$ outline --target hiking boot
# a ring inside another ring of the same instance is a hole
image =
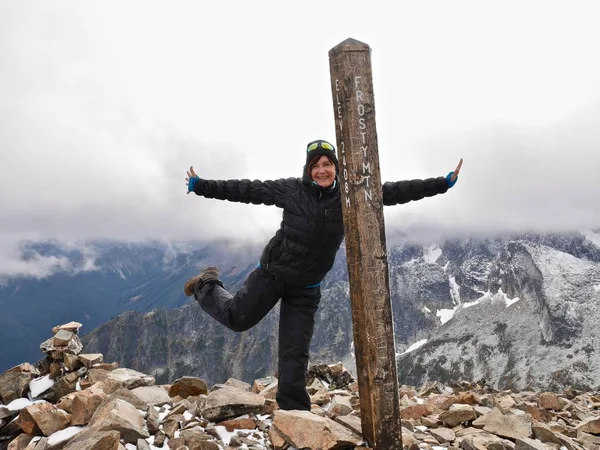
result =
[[[212,266],[206,268],[197,275],[191,278],[185,283],[184,288],[184,292],[186,296],[193,296],[195,286],[199,284],[203,284],[209,281],[219,281],[219,271],[217,267]]]

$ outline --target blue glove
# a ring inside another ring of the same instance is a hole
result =
[[[454,181],[451,180],[451,179],[454,173],[454,171],[452,171],[446,176],[446,180],[448,185],[448,188],[451,188],[455,185],[458,180],[458,175]]]
[[[194,191],[194,187],[196,183],[200,180],[200,178],[196,176],[193,176],[189,178],[188,187],[188,193]]]

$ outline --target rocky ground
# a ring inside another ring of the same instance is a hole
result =
[[[277,380],[273,377],[259,379],[250,384],[234,379],[210,387],[199,377],[183,377],[167,385],[156,385],[152,376],[104,362],[102,354],[84,354],[77,332],[81,324],[73,322],[53,328],[54,335],[39,347],[48,355],[34,366],[26,362],[0,375],[0,450],[150,450],[154,449],[193,450],[239,449],[244,450],[278,449],[366,449],[368,444],[362,441],[357,383],[341,364],[311,366],[307,387],[313,402],[312,411],[280,411],[275,400]],[[600,394],[567,389],[560,393],[495,391],[487,386],[464,382],[453,386],[431,383],[419,388],[404,386],[400,388],[403,448],[411,450],[457,448],[469,450],[492,449],[540,450],[545,449],[600,449]]]

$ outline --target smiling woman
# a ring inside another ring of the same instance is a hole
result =
[[[326,156],[316,156],[310,160],[308,167],[311,179],[320,186],[324,188],[330,187],[333,183],[335,181],[336,169],[333,161]]]
[[[188,191],[204,197],[245,203],[275,205],[283,209],[283,218],[280,228],[264,249],[258,266],[248,277],[243,287],[234,295],[225,290],[216,267],[209,267],[187,281],[184,286],[185,295],[194,297],[209,315],[231,330],[241,332],[255,326],[281,299],[277,401],[281,409],[293,409],[310,410],[310,399],[305,387],[305,378],[315,318],[321,297],[320,285],[333,265],[335,257],[344,237],[341,197],[338,179],[339,164],[334,147],[326,141],[318,140],[307,144],[306,159],[302,178],[290,178],[271,181],[247,180],[207,180],[199,178],[191,166],[186,179]],[[446,177],[385,183],[383,187],[383,203],[390,206],[444,193],[456,182],[461,164]]]

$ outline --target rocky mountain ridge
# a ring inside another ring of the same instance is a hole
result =
[[[428,381],[454,382],[461,379],[482,380],[496,388],[559,390],[571,385],[588,390],[597,388],[600,373],[597,336],[594,325],[600,321],[600,271],[600,233],[574,233],[557,236],[526,235],[499,240],[477,240],[449,241],[441,246],[430,245],[392,244],[388,253],[392,304],[401,383],[420,385]],[[214,322],[193,303],[174,310],[144,314],[128,313],[100,327],[84,338],[88,347],[130,367],[161,377],[163,368],[170,371],[169,376],[177,376],[185,366],[211,382],[230,376],[248,380],[274,372],[277,338],[277,308],[252,330],[241,334],[230,332]],[[349,288],[345,270],[345,257],[341,254],[322,287],[323,296],[317,316],[310,357],[314,363],[340,360],[354,373]],[[135,352],[123,351],[122,342],[134,342]]]
[[[39,346],[47,355],[35,367],[26,362],[0,374],[0,450],[218,450],[369,449],[368,444],[362,440],[361,417],[357,383],[341,363],[311,366],[306,387],[311,395],[312,411],[280,411],[274,398],[278,379],[271,377],[254,380],[252,385],[233,379],[211,387],[199,377],[187,376],[159,386],[151,376],[104,362],[102,354],[82,353],[83,348],[78,337],[79,323],[71,322],[53,328],[54,335]],[[419,389],[401,385],[399,393],[403,432],[396,438],[408,450],[437,450],[453,448],[468,450],[491,449],[501,450],[600,449],[600,393],[586,393],[567,388],[563,393],[496,391],[488,386],[462,382],[449,387],[439,383],[429,383]]]
[[[420,385],[429,380],[451,383],[461,379],[480,379],[496,388],[559,390],[571,384],[583,389],[596,389],[598,374],[598,342],[595,330],[600,293],[597,270],[600,259],[600,232],[545,235],[531,234],[490,239],[464,239],[424,245],[398,239],[388,241],[391,295],[401,383]],[[98,272],[81,272],[73,278],[80,284],[70,285],[67,306],[88,331],[98,325],[81,314],[81,304],[94,303],[97,311],[134,307],[139,309],[121,314],[82,338],[87,348],[123,365],[151,375],[161,383],[192,372],[212,383],[232,377],[248,381],[273,373],[276,364],[278,311],[277,306],[256,328],[241,334],[228,331],[205,315],[194,301],[184,297],[180,289],[185,280],[207,264],[220,264],[226,287],[234,291],[256,263],[259,250],[237,244],[214,244],[198,248],[184,246],[163,248],[134,246],[129,260],[128,246],[108,247],[91,263],[80,256],[76,267],[97,266]],[[311,352],[312,363],[340,361],[354,373],[350,304],[345,255],[342,248],[333,269],[324,281]],[[67,290],[66,275],[58,280],[54,277],[35,282],[31,280],[0,289],[0,303],[5,310],[43,308],[43,320],[58,322],[55,308],[62,308],[58,289],[51,299],[34,294],[39,286]],[[1,337],[2,356],[14,350],[20,340],[30,339],[43,327],[39,324]],[[112,283],[99,272],[109,274],[119,283],[133,282],[116,297],[128,299],[124,304],[102,295]],[[99,289],[89,300],[75,301],[77,296]],[[166,307],[147,311],[162,300]],[[8,288],[20,292],[14,296],[6,294]],[[63,308],[61,319],[71,318]],[[59,250],[52,250],[55,257],[62,257]],[[85,285],[87,291],[78,291],[78,285]]]

